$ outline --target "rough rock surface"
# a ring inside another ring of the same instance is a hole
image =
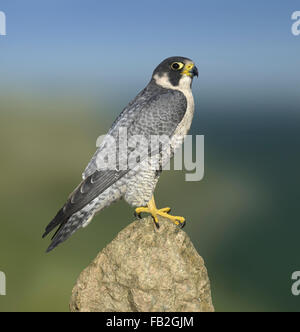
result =
[[[69,309],[74,312],[97,312],[101,311],[108,312],[162,312],[166,311],[183,312],[205,312],[214,311],[211,298],[210,285],[203,259],[198,254],[186,233],[169,221],[160,218],[160,228],[156,229],[151,217],[133,222],[119,233],[116,238],[101,251],[93,262],[81,273],[73,290]]]

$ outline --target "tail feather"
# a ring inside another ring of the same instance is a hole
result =
[[[85,218],[80,218],[79,216],[73,215],[72,217],[68,219],[65,223],[61,224],[52,238],[52,241],[50,245],[47,249],[46,251],[47,253],[54,249],[58,245],[66,240],[80,228],[82,227],[82,223],[84,222]]]
[[[88,223],[93,217],[95,212],[96,206],[96,201],[88,205],[83,209],[75,213],[69,217],[66,217],[62,209],[58,212],[56,216],[49,224],[46,228],[45,232],[43,236],[44,237],[56,227],[59,226],[51,240],[52,241],[46,252],[50,252],[52,250],[61,243],[65,241],[81,227],[85,227]]]
[[[71,215],[66,214],[63,207],[59,211],[52,221],[47,226],[43,235],[43,239],[47,235],[58,226],[58,228],[51,240],[52,241],[46,252],[50,252],[52,250],[61,243],[66,240],[80,228],[87,226],[92,219],[94,215],[106,206],[116,199],[113,195],[110,201],[104,200],[99,197],[95,199],[80,210],[76,212]]]
[[[61,208],[53,219],[47,226],[43,235],[42,234],[42,238],[46,237],[50,232],[58,226],[63,224],[63,223],[67,222],[68,218],[64,213],[62,207],[62,210]]]

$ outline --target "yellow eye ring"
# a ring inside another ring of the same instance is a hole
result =
[[[171,64],[171,69],[178,71],[179,70],[183,68],[184,66],[184,64],[180,62],[175,62]]]

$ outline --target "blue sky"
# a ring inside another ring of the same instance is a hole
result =
[[[277,98],[279,91],[296,102],[300,85],[299,70],[300,37],[293,36],[291,32],[291,15],[296,10],[300,10],[300,2],[291,0],[286,1],[276,0],[268,1],[220,0],[191,1],[187,2],[172,0],[133,1],[59,0],[1,0],[0,9],[7,15],[7,37],[0,36],[0,73],[3,78],[0,84],[21,89],[25,86],[49,86],[71,85],[81,89],[87,85],[86,90],[97,91],[97,86],[106,87],[109,92],[117,84],[131,86],[144,86],[149,79],[153,69],[163,58],[174,55],[182,55],[193,59],[199,67],[202,88],[209,94],[214,94],[216,90],[225,98],[231,90],[241,95],[247,95],[249,91],[259,95],[264,88],[266,96]]]

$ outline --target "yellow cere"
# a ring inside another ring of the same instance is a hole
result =
[[[193,63],[187,63],[184,68],[184,69],[181,74],[184,75],[184,74],[190,76],[192,76],[191,71],[193,69],[194,65]]]

